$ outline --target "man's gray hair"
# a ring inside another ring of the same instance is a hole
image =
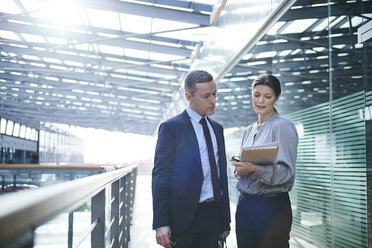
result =
[[[205,71],[201,70],[194,70],[196,71],[192,71],[186,76],[185,81],[185,86],[184,84],[185,92],[191,93],[190,94],[193,96],[196,90],[196,84],[199,83],[204,83],[209,82],[213,80],[213,76],[209,73]]]

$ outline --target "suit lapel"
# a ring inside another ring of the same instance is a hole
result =
[[[181,115],[183,119],[183,126],[184,126],[183,130],[184,130],[187,141],[190,143],[190,148],[191,148],[193,153],[200,168],[202,168],[200,154],[199,146],[195,132],[194,128],[191,122],[190,118],[185,110]]]

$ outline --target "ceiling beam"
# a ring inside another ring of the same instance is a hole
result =
[[[206,25],[210,25],[210,15],[196,12],[183,11],[175,9],[168,8],[157,6],[153,6],[142,4],[113,0],[107,0],[103,1],[99,0],[92,0],[88,1],[81,1],[79,2],[83,7],[116,12],[147,17],[162,19],[173,21],[189,23],[193,24]]]
[[[50,28],[33,26],[16,23],[4,22],[0,22],[0,30],[3,30],[20,33],[26,33],[28,34],[39,35],[43,37],[55,37],[63,39],[72,40],[84,41],[88,39],[92,41],[93,44],[95,39],[103,38],[96,35],[90,34],[86,34],[75,32],[58,32],[58,30]],[[100,42],[100,44],[122,48],[126,48],[147,51],[151,51],[161,53],[169,54],[179,56],[190,57],[192,50],[181,47],[177,47],[161,45],[152,43],[148,43],[148,40],[144,40],[144,42],[135,41],[124,39],[109,39],[104,42]]]
[[[88,51],[80,49],[70,48],[62,50],[53,50],[52,46],[42,43],[22,42],[6,40],[2,40],[0,40],[0,51],[3,51],[7,53],[13,53],[16,55],[8,56],[1,56],[0,61],[6,61],[18,59],[24,55],[30,55],[42,58],[43,57],[64,60],[77,62],[89,68],[94,66],[98,67],[111,67],[111,70],[116,70],[122,68],[132,68],[136,70],[135,68],[141,68],[145,67],[147,72],[152,72],[150,71],[156,67],[149,65],[163,65],[175,68],[172,69],[160,68],[167,71],[162,71],[161,74],[171,75],[173,74],[178,77],[177,70],[183,72],[187,68],[185,64],[180,63],[178,59],[167,61],[157,61],[149,59],[138,58],[122,55],[118,55],[100,52],[99,54],[93,51]],[[186,62],[188,62],[186,57]]]
[[[208,12],[212,12],[213,6],[213,5],[203,3],[199,3],[194,1],[187,1],[181,0],[183,1],[175,0],[136,0],[138,1],[152,4],[176,7],[178,8],[182,8],[194,10],[195,12],[199,12],[203,11]]]
[[[45,68],[27,64],[20,64],[0,61],[0,70],[17,72],[25,74],[31,73],[33,75],[29,77],[24,76],[20,77],[19,81],[28,81],[43,82],[49,85],[52,85],[56,87],[61,87],[64,85],[68,87],[75,87],[88,90],[92,90],[96,89],[96,86],[89,86],[83,84],[97,84],[108,85],[108,88],[128,87],[132,87],[145,90],[147,89],[154,92],[165,93],[170,93],[179,88],[179,86],[175,86],[153,82],[140,81],[125,79],[113,76],[113,74],[105,76],[94,74],[90,76],[89,71],[85,72],[68,71],[62,70]],[[47,76],[59,78],[59,82],[45,79]],[[63,82],[63,79],[76,81],[76,84]],[[117,89],[119,94],[121,89]],[[118,77],[121,74],[117,74]]]
[[[293,9],[293,8],[280,18],[280,21],[286,22],[305,19],[328,18],[328,5],[322,6],[305,6],[307,7]],[[363,13],[372,13],[372,2],[367,2],[363,1],[363,2],[359,1],[355,2],[340,4],[332,4],[330,7],[330,16],[345,16],[350,15],[355,16],[359,16]],[[324,1],[321,2],[324,3]],[[298,7],[298,2],[297,5]]]
[[[51,93],[59,94],[63,95],[62,100],[68,95],[82,98],[81,97],[92,99],[97,99],[109,101],[113,101],[114,97],[120,102],[127,103],[132,103],[137,105],[150,106],[156,107],[163,108],[165,103],[171,101],[171,97],[161,95],[161,92],[151,94],[151,99],[155,101],[159,101],[159,104],[152,102],[147,102],[141,101],[136,99],[144,97],[142,92],[125,91],[120,89],[113,88],[94,87],[89,85],[71,84],[63,82],[44,79],[34,79],[21,75],[15,75],[4,73],[0,74],[0,78],[12,81],[13,82],[17,81],[22,82],[22,85],[15,84],[10,86],[3,86],[4,83],[0,83],[0,87],[19,88],[25,87],[25,82],[33,83],[39,85],[39,87],[30,87],[33,91],[42,93],[46,96],[54,95]],[[86,93],[77,93],[80,91]],[[126,99],[122,99],[122,97],[126,97]],[[110,97],[104,94],[111,95]],[[46,88],[42,88],[45,86]],[[98,94],[91,94],[96,93]]]

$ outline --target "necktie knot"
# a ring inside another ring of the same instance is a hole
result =
[[[201,119],[199,122],[200,123],[203,125],[204,125],[208,124],[206,123],[206,119],[204,117],[202,118]]]

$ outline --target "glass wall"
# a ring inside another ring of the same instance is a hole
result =
[[[357,44],[357,29],[372,18],[370,1],[298,1],[241,60],[221,81],[219,87],[232,89],[229,94],[239,87],[240,103],[240,115],[248,125],[256,120],[257,116],[250,105],[250,84],[255,77],[262,73],[271,73],[277,76],[282,84],[282,94],[277,106],[281,115],[292,120],[296,125],[300,138],[296,168],[296,183],[290,194],[293,208],[293,222],[292,235],[296,235],[311,242],[318,247],[371,247],[371,208],[368,204],[368,197],[371,197],[372,103],[372,85],[371,81],[372,65],[372,43]],[[237,155],[244,126],[232,128],[231,124],[222,119],[223,126],[228,126],[226,138],[228,156]],[[230,176],[231,199],[236,202],[237,194],[235,188],[236,180]]]
[[[0,118],[0,164],[19,164],[38,163],[38,142],[39,134],[38,130],[27,125],[22,124],[5,118]]]
[[[84,163],[84,148],[82,139],[74,135],[68,131],[68,126],[60,124],[46,123],[41,123],[39,148],[40,152],[40,163],[49,164],[80,164]]]

